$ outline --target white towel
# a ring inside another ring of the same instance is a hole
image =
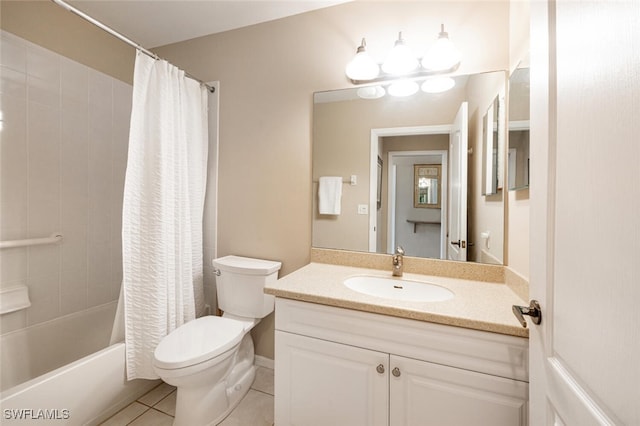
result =
[[[318,194],[319,200],[319,214],[335,215],[339,215],[341,211],[342,177],[319,177],[319,184]]]

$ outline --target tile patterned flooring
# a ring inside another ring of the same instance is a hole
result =
[[[103,426],[172,426],[175,409],[176,392],[175,387],[162,383],[129,405],[101,424]],[[266,367],[256,366],[256,378],[248,393],[228,417],[219,426],[272,426],[274,421],[274,379],[273,370]]]

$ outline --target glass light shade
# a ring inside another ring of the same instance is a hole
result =
[[[382,66],[382,70],[386,73],[394,75],[405,75],[415,70],[418,66],[418,61],[413,53],[400,36]]]
[[[432,78],[427,80],[422,83],[421,88],[422,91],[428,93],[441,93],[451,89],[455,86],[455,82],[452,78],[448,77],[438,77],[436,78]]]
[[[357,92],[358,97],[365,99],[377,99],[383,97],[386,93],[385,89],[381,86],[377,85],[378,86],[371,86],[359,88]]]
[[[448,33],[442,31],[438,39],[432,48],[427,53],[422,60],[422,66],[428,70],[441,71],[450,69],[460,62],[460,54],[448,37]]]
[[[389,85],[387,90],[390,95],[396,97],[405,97],[410,96],[416,93],[419,89],[418,84],[414,81],[405,79],[396,81]]]
[[[346,76],[353,80],[371,80],[377,77],[380,69],[378,64],[373,59],[365,50],[365,41],[363,38],[362,44],[357,50],[355,57],[347,64],[346,71]]]

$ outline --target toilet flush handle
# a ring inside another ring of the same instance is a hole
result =
[[[214,267],[213,269],[214,273],[216,276],[220,276],[221,274],[221,270],[217,268]]]

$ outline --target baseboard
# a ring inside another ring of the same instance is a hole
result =
[[[274,369],[274,360],[263,356],[257,355],[255,355],[254,362],[256,366],[259,366],[271,369]]]

